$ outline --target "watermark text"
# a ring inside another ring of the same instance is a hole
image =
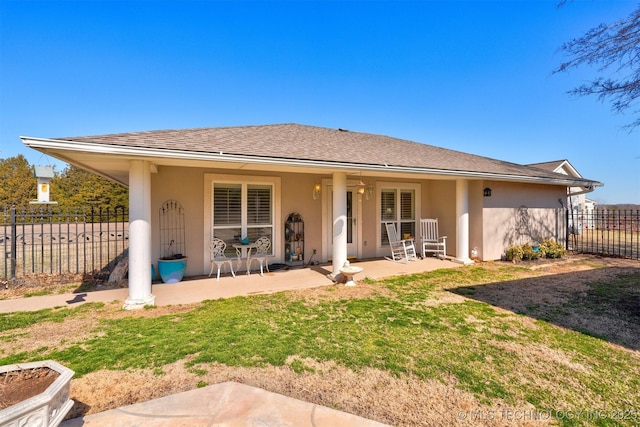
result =
[[[547,410],[525,409],[480,409],[476,410],[463,410],[457,411],[457,420],[480,421],[496,420],[505,421],[543,421],[556,419],[563,420],[604,420],[627,421],[640,422],[640,411],[633,409],[609,410]]]

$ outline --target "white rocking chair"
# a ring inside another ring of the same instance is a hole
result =
[[[447,236],[439,236],[438,231],[438,218],[433,219],[421,219],[420,222],[421,237],[422,253],[422,257],[425,258],[427,253],[432,253],[439,258],[442,254],[442,258],[446,258],[446,240]]]
[[[417,257],[415,249],[415,244],[413,239],[399,239],[394,222],[384,222],[389,240],[389,244],[391,249],[392,261],[399,261],[403,260],[407,262],[411,260],[417,260]]]

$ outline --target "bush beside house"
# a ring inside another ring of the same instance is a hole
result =
[[[540,258],[561,258],[566,254],[566,250],[563,245],[550,239],[545,239],[541,244],[532,246],[529,242],[522,245],[510,245],[506,252],[506,260],[514,262],[519,262],[525,260],[536,260]]]

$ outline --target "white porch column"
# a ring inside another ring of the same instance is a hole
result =
[[[154,305],[155,299],[151,292],[151,213],[150,204],[151,187],[150,162],[140,160],[131,160],[129,168],[129,263],[128,282],[129,294],[124,305],[123,309],[134,309],[141,308],[147,305]]]
[[[347,185],[346,172],[335,172],[333,175],[333,210],[332,214],[333,218],[332,225],[333,223],[333,239],[332,270],[331,277],[334,278],[340,273],[340,269],[347,260],[347,210],[346,193]]]
[[[469,257],[469,204],[468,200],[469,196],[468,181],[463,179],[458,179],[456,182],[456,216],[457,220],[456,233],[456,257],[453,261],[465,264],[470,264],[474,262]]]

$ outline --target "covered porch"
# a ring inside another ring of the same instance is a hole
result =
[[[364,175],[372,185],[372,197],[368,200],[358,189],[363,173],[343,166],[340,170],[321,168],[270,175],[244,168],[241,173],[223,174],[221,170],[164,166],[161,172],[154,173],[153,163],[142,160],[130,160],[128,178],[130,194],[129,296],[123,305],[127,310],[160,303],[154,301],[158,296],[151,287],[148,268],[156,257],[152,248],[157,246],[158,235],[151,232],[154,228],[151,205],[162,199],[178,197],[187,205],[187,239],[190,243],[188,251],[190,259],[185,276],[197,277],[210,270],[210,254],[206,251],[212,237],[223,238],[228,250],[237,236],[250,236],[250,230],[260,230],[252,237],[267,236],[271,241],[271,262],[288,263],[285,220],[288,212],[299,212],[308,220],[304,232],[305,258],[317,253],[319,262],[331,263],[319,271],[323,284],[336,279],[348,258],[362,260],[391,255],[390,248],[382,228],[383,221],[393,220],[403,232],[419,242],[419,218],[438,212],[453,233],[448,233],[454,249],[450,259],[463,264],[471,263],[469,256],[469,181],[465,179],[432,181],[426,177],[390,176],[387,182],[379,172]],[[249,224],[249,201],[264,208],[267,223]],[[229,214],[236,205],[242,207],[235,216],[243,222],[235,225]],[[320,182],[320,198],[308,193]],[[201,195],[188,193],[185,188],[201,188]],[[220,214],[212,207],[223,206]],[[363,272],[367,276],[372,277],[371,272]],[[394,272],[380,273],[393,276]],[[255,196],[249,200],[250,191]]]

